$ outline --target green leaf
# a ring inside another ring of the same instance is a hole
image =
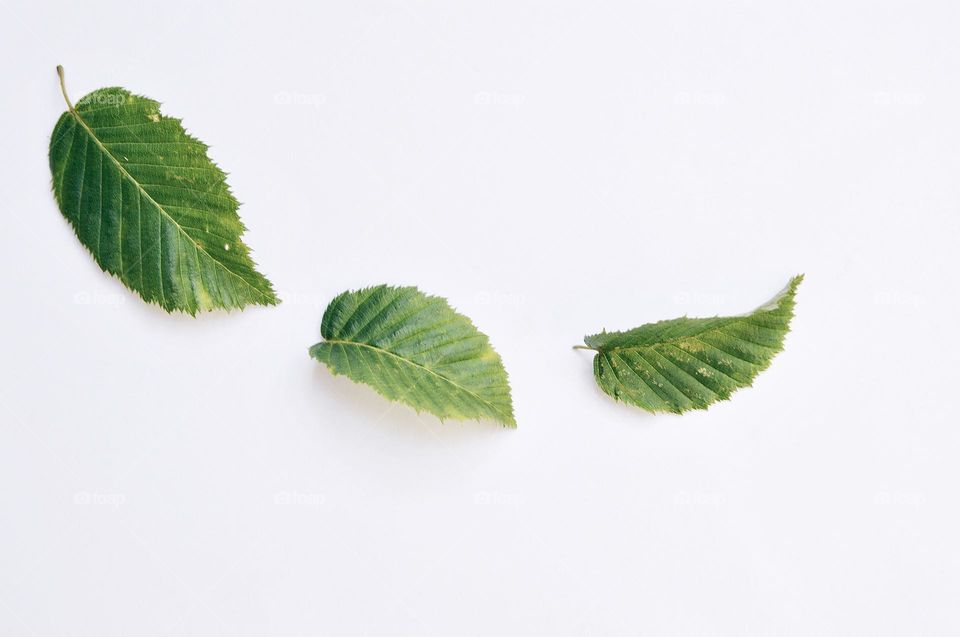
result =
[[[119,88],[106,88],[89,93],[74,106],[63,92],[69,108],[60,118],[52,134],[49,151],[54,193],[61,211],[101,268],[119,279],[148,302],[160,304],[167,312],[178,310],[194,315],[201,310],[241,308],[250,304],[273,305],[279,302],[269,281],[258,272],[241,237],[245,229],[237,214],[238,203],[226,183],[226,176],[207,156],[207,146],[186,133],[179,120],[162,115],[157,102]],[[63,89],[62,67],[58,68]]]
[[[749,386],[758,373],[767,368],[775,354],[781,350],[793,316],[795,291],[804,277],[800,275],[793,278],[785,289],[765,305],[748,314],[738,316],[692,319],[687,317],[648,324],[625,332],[605,332],[585,338],[586,347],[577,348],[595,350],[594,374],[600,389],[614,398],[640,407],[648,411],[681,413],[693,409],[704,409],[718,400],[727,400],[736,389]]]
[[[355,381],[367,384],[388,399],[402,402],[443,419],[490,419],[509,427],[515,427],[510,389],[500,356],[493,350],[486,335],[478,331],[468,318],[454,311],[444,299],[425,295],[413,287],[392,287],[381,285],[339,295],[329,304],[322,319],[321,334],[325,340],[310,348],[310,356],[326,364],[335,375],[343,374]]]

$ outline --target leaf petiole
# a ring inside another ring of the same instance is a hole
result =
[[[68,96],[65,86],[65,77],[64,70],[62,65],[57,65],[56,69],[58,74],[61,90],[64,98],[67,104],[70,111],[73,112],[75,111],[74,107],[71,101]]]

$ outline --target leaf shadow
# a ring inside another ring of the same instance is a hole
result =
[[[221,309],[199,312],[194,316],[182,311],[167,312],[164,308],[157,304],[144,301],[139,295],[120,285],[124,293],[130,295],[130,300],[123,305],[133,307],[132,311],[145,321],[167,324],[216,325],[227,321],[236,320],[241,313],[262,310],[269,310],[274,308],[253,305],[249,305],[242,309],[225,310]]]

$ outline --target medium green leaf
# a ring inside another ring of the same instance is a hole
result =
[[[324,363],[336,375],[343,374],[355,381],[367,384],[388,399],[402,402],[443,419],[490,419],[509,427],[515,427],[510,389],[501,358],[492,348],[486,335],[480,333],[468,318],[454,311],[444,299],[425,295],[413,287],[392,287],[381,285],[339,295],[329,304],[322,319],[321,334],[325,340],[310,348],[311,356]]]
[[[694,409],[704,409],[718,400],[726,400],[737,389],[751,385],[755,376],[769,365],[774,355],[780,351],[793,314],[796,290],[804,275],[800,275],[793,278],[785,289],[765,305],[748,314],[738,316],[692,319],[687,317],[648,324],[625,332],[605,332],[585,338],[586,347],[578,348],[595,350],[594,375],[600,388],[615,399],[630,403],[651,412],[683,412]]]
[[[273,305],[279,302],[269,281],[256,271],[247,247],[240,239],[245,229],[237,213],[238,204],[226,182],[226,176],[207,156],[207,146],[186,133],[179,120],[160,114],[159,103],[118,88],[106,88],[89,93],[74,106],[63,92],[69,108],[57,122],[50,141],[50,160],[54,193],[60,209],[102,269],[118,278],[148,302],[160,304],[167,312],[178,310],[194,315],[201,310],[241,308],[250,304]],[[62,67],[58,69],[63,87]]]

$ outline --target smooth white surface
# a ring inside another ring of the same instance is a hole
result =
[[[950,635],[959,633],[960,562],[957,295],[960,188],[960,5],[950,2],[662,3],[360,3],[0,2],[3,123],[1,256],[4,341],[0,387],[0,634],[51,636],[536,635]],[[54,206],[46,157],[49,134],[64,106],[53,70],[64,63],[73,100],[98,87],[119,85],[157,99],[210,146],[237,194],[255,258],[286,301],[279,307],[189,319],[147,306],[98,269]],[[344,289],[377,283],[413,284],[447,298],[489,334],[511,374],[519,430],[508,432],[488,423],[441,424],[330,374],[306,356],[327,301]],[[807,274],[787,348],[751,388],[703,413],[654,417],[610,401],[593,384],[589,354],[570,350],[587,333],[683,315],[739,313],[766,301],[797,271]]]

